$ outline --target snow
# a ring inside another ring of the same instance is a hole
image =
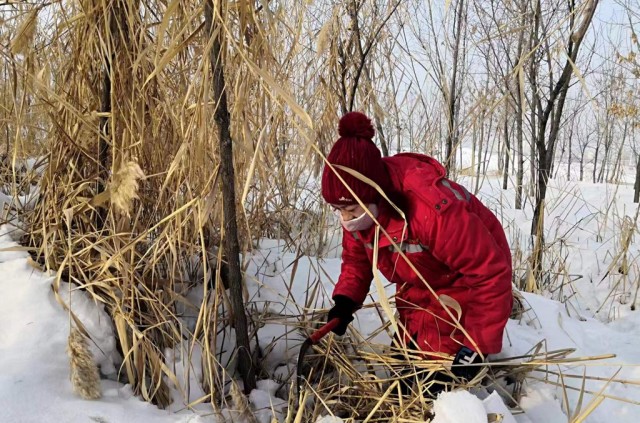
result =
[[[0,421],[28,423],[57,422],[81,422],[94,421],[101,422],[146,421],[192,423],[206,421],[192,413],[177,415],[163,411],[133,396],[129,387],[109,380],[102,380],[103,398],[97,401],[83,401],[72,392],[69,376],[69,360],[65,351],[70,328],[68,315],[55,300],[51,287],[54,277],[44,274],[28,264],[27,253],[3,250],[19,247],[9,238],[4,227],[0,242],[0,316]]]
[[[325,416],[318,418],[315,423],[339,423],[344,422],[344,420],[340,418],[333,416]]]
[[[607,397],[584,421],[591,422],[635,423],[640,420],[640,312],[631,310],[640,275],[637,259],[640,255],[640,244],[633,239],[627,252],[629,269],[626,275],[617,270],[623,222],[633,221],[638,207],[632,203],[632,186],[568,182],[561,178],[551,180],[546,220],[547,241],[557,241],[547,267],[568,280],[560,289],[553,281],[541,287],[540,294],[523,294],[529,309],[519,321],[509,320],[502,351],[494,360],[526,354],[542,340],[545,350],[576,349],[571,357],[593,357],[614,354],[612,358],[548,366],[548,371],[563,373],[567,391],[552,384],[561,381],[557,376],[538,371],[532,375],[550,382],[527,380],[520,405],[525,414],[511,414],[500,397],[495,393],[462,391],[442,394],[435,404],[436,422],[487,422],[491,413],[501,415],[505,423],[565,422],[585,411],[596,396],[587,392],[580,402],[583,373],[588,376],[583,389],[595,393],[602,391]],[[28,256],[12,239],[10,226],[1,226],[0,235],[0,421],[41,422],[122,422],[201,422],[240,421],[237,412],[225,407],[217,417],[208,404],[199,404],[190,411],[179,397],[166,411],[137,399],[128,386],[115,381],[122,357],[117,352],[113,326],[102,306],[94,303],[83,291],[63,282],[57,288],[60,300],[69,306],[93,338],[90,347],[103,375],[101,400],[83,401],[73,393],[69,379],[69,360],[65,351],[70,327],[69,315],[55,298],[55,275],[43,273],[31,265]],[[288,251],[280,241],[262,240],[259,248],[244,258],[248,265],[246,276],[249,299],[260,313],[276,316],[258,330],[257,341],[264,354],[263,366],[268,376],[247,398],[259,422],[283,421],[287,413],[286,395],[304,334],[296,327],[302,318],[322,320],[340,270],[339,247],[330,257],[315,258]],[[530,247],[528,236],[532,213],[530,204],[523,210],[512,210],[513,190],[501,191],[499,178],[486,177],[478,195],[495,209],[504,224],[514,251],[520,247],[525,257]],[[179,381],[188,381],[190,402],[204,395],[199,385],[201,351],[186,342],[164,352]],[[353,326],[365,339],[375,334],[371,342],[388,345],[389,335],[378,330],[382,322],[377,310],[371,306],[382,294],[391,296],[395,288],[384,281],[384,293],[373,288],[364,308],[358,311]],[[326,423],[343,421],[327,415],[316,421]],[[224,338],[234,340],[234,333],[230,329]],[[465,178],[466,186],[473,186],[474,178]],[[195,304],[203,298],[191,292]]]
[[[431,423],[486,423],[494,421],[499,421],[503,423],[517,423],[517,421],[498,394],[495,391],[482,401],[470,392],[463,390],[456,390],[454,391],[441,393],[435,401],[433,410],[435,415]],[[528,422],[529,418],[524,417],[520,423]],[[489,420],[490,416],[497,420]]]
[[[95,360],[104,376],[113,379],[117,378],[117,372],[116,365],[122,361],[120,354],[116,351],[116,341],[114,328],[111,320],[101,304],[99,305],[91,301],[87,295],[76,289],[71,284],[62,282],[59,291],[60,298],[67,307],[72,311],[79,321],[83,323],[84,328],[90,336],[91,340],[89,347]]]
[[[433,410],[435,414],[435,418],[433,419],[433,423],[459,423],[463,422],[470,423],[487,423],[487,412],[481,400],[467,391],[463,390],[455,390],[457,391],[447,392],[440,394],[434,404]]]
[[[638,381],[640,377],[640,354],[634,340],[640,339],[640,317],[636,313],[607,325],[594,318],[585,318],[579,319],[570,317],[562,304],[533,294],[524,294],[525,298],[535,312],[528,312],[522,322],[509,321],[502,353],[498,356],[515,356],[526,353],[535,343],[544,340],[548,351],[565,348],[576,348],[571,357],[593,357],[615,353],[615,358],[561,366],[567,385],[579,389],[567,391],[572,414],[576,412],[575,406],[577,402],[584,372],[593,377],[602,377],[604,381],[586,381],[585,386],[587,390],[598,393],[609,378],[626,379]],[[561,408],[562,393],[560,388],[556,389],[544,383],[531,383],[526,390],[526,395],[520,403],[532,421],[566,421],[567,410]],[[613,417],[616,422],[636,422],[640,416],[640,407],[617,402],[607,398],[589,417],[587,421],[599,422],[608,421]],[[606,390],[606,394],[623,398],[633,401],[640,401],[640,389],[636,386],[619,383],[611,383]],[[544,378],[544,373],[534,372],[535,377]],[[585,403],[591,400],[591,395],[586,395]],[[574,375],[579,377],[567,379],[567,375]],[[551,381],[559,381],[557,377],[551,377]],[[559,371],[557,367],[549,370]]]
[[[511,413],[504,403],[501,397],[496,393],[498,392],[493,392],[491,395],[483,400],[483,405],[486,411],[488,416],[492,414],[496,415],[501,416],[502,420],[499,420],[503,423],[517,423],[516,419]],[[530,420],[527,417],[526,422],[524,417],[521,421],[521,423],[526,423]]]

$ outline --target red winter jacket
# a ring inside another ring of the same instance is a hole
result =
[[[394,248],[392,244],[397,243],[438,296],[445,294],[458,302],[462,310],[460,322],[484,355],[501,351],[503,331],[511,311],[512,303],[512,267],[510,250],[502,226],[493,213],[463,187],[445,178],[445,170],[436,160],[423,155],[406,153],[383,159],[390,177],[393,190],[402,194],[406,202],[404,211],[409,228],[404,232],[404,221],[385,203],[380,206],[378,220],[391,239],[380,233],[378,248],[378,269],[388,280],[397,284],[396,305],[402,323],[407,330],[405,342],[412,337],[422,351],[455,354],[463,344],[473,348],[473,343],[451,324],[451,319],[443,307]],[[353,233],[344,231],[341,274],[332,295],[346,295],[358,304],[363,304],[373,277],[372,261],[375,225],[370,230]]]

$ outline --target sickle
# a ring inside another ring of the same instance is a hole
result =
[[[297,365],[297,392],[299,393],[303,382],[306,375],[303,375],[303,371],[304,359],[306,354],[312,345],[316,345],[326,335],[340,324],[341,319],[337,317],[329,321],[310,335],[303,343],[300,348]]]

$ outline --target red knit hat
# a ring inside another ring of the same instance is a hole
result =
[[[366,115],[358,112],[349,112],[340,119],[338,130],[340,137],[335,143],[327,157],[327,161],[333,165],[339,165],[350,168],[374,181],[384,190],[388,184],[388,175],[380,151],[372,140],[375,132],[370,120]],[[325,164],[322,177],[322,196],[328,204],[347,205],[358,203],[354,197],[335,173],[336,170],[363,203],[377,203],[380,198],[380,194],[375,188],[344,171],[337,169],[333,170]]]

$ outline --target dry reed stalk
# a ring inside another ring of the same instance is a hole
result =
[[[640,215],[640,208],[637,208],[633,218],[625,216],[619,219],[618,224],[619,231],[615,231],[619,234],[618,248],[612,254],[611,261],[600,283],[609,277],[614,279],[608,294],[596,311],[596,314],[608,305],[613,311],[613,300],[616,293],[622,294],[618,301],[622,304],[626,304],[629,298],[631,301],[631,309],[635,309],[635,303],[640,285],[636,276],[635,281],[630,281],[632,278],[631,268],[635,267],[637,272],[636,259],[630,260],[631,255],[630,250],[634,237],[638,229],[637,222]],[[631,293],[635,290],[635,294]]]
[[[33,44],[33,40],[35,36],[37,27],[38,8],[34,8],[27,13],[23,18],[10,45],[10,49],[13,54],[23,54],[32,49]]]
[[[91,352],[88,347],[87,341],[80,331],[74,327],[71,330],[68,340],[67,349],[70,359],[70,377],[73,389],[78,395],[84,399],[91,400],[99,399],[101,395],[100,379],[98,369]]]
[[[238,413],[240,418],[249,423],[256,423],[258,421],[254,415],[248,402],[246,397],[242,393],[237,383],[233,379],[231,382],[230,394],[235,409]]]

